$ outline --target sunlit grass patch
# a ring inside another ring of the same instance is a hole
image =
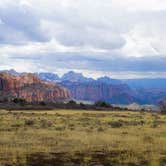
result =
[[[154,113],[111,111],[106,112],[96,111],[85,111],[81,110],[77,111],[68,110],[44,111],[8,111],[0,110],[0,165],[24,165],[34,161],[33,155],[40,159],[39,157],[43,156],[43,162],[46,162],[45,158],[49,158],[48,162],[53,161],[59,156],[61,162],[69,161],[68,162],[78,161],[77,166],[81,162],[87,165],[94,162],[99,165],[105,164],[109,165],[141,165],[157,165],[161,166],[165,164],[166,150],[166,116]],[[103,160],[98,160],[98,156],[103,157]],[[68,159],[62,159],[66,157]]]

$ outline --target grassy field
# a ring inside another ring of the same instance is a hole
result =
[[[0,110],[0,166],[22,166],[26,165],[31,166],[62,166],[122,166],[120,165],[127,166],[166,166],[166,116],[155,113],[135,112],[117,112],[83,111],[79,110],[77,111],[67,110],[45,111],[10,111]]]

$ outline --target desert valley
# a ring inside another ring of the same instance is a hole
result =
[[[166,133],[165,129],[166,125],[165,105],[160,106],[159,101],[165,101],[163,97],[166,95],[164,92],[165,87],[160,89],[156,87],[151,88],[146,86],[137,88],[127,84],[125,80],[117,80],[106,77],[95,80],[91,78],[87,78],[79,73],[70,72],[66,74],[61,78],[51,73],[19,73],[13,70],[1,71],[0,76],[0,135],[0,165],[4,166],[8,165],[24,166],[55,165],[59,166],[64,165],[71,165],[75,166],[82,165],[87,165],[91,166],[95,165],[112,166],[127,165],[141,166],[152,165],[165,166],[166,148],[165,144],[166,138]]]
[[[0,166],[166,166],[166,40],[166,0],[0,0]]]

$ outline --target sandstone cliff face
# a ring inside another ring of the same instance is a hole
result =
[[[114,85],[98,82],[93,81],[93,82],[84,83],[76,82],[63,82],[60,84],[70,90],[71,97],[78,100],[96,101],[100,101],[100,100],[109,102],[115,104],[128,104],[137,101],[137,100],[134,96],[133,92],[128,86],[124,84]]]
[[[0,76],[0,95],[2,96],[9,95],[13,97],[22,98],[29,102],[42,101],[54,101],[58,99],[65,99],[69,98],[69,92],[63,87],[54,83],[42,80],[39,78],[34,74],[28,74],[17,76],[5,73],[1,73]]]

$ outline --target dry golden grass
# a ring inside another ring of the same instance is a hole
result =
[[[80,110],[76,111],[68,110],[42,111],[10,111],[0,110],[0,165],[33,165],[27,156],[34,156],[38,154],[50,155],[54,153],[61,154],[61,157],[74,158],[80,159],[79,164],[86,165],[139,165],[165,166],[166,162],[166,116],[155,113],[135,112],[117,112],[84,111]],[[98,161],[98,158],[104,158],[105,161]],[[48,165],[50,164],[42,162],[40,165]],[[96,164],[93,160],[97,159]],[[83,158],[79,156],[84,156]]]

